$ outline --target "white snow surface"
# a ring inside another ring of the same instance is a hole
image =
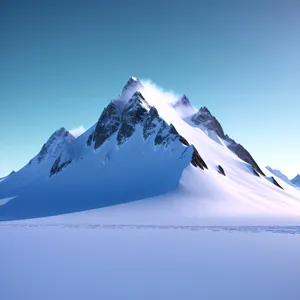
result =
[[[86,142],[89,136],[95,129],[95,125],[75,140],[66,143],[61,156],[64,161],[72,158],[72,163],[57,175],[49,177],[49,172],[55,158],[51,156],[45,161],[27,166],[0,184],[0,198],[16,197],[0,208],[0,220],[7,220],[54,215],[103,207],[148,198],[142,203],[152,203],[151,223],[159,222],[157,215],[164,219],[171,215],[180,222],[199,222],[208,216],[214,220],[224,216],[230,218],[259,217],[260,221],[269,216],[286,219],[295,218],[300,215],[300,191],[278,179],[278,183],[285,189],[280,189],[263,177],[254,176],[249,165],[241,160],[227,148],[225,142],[211,132],[205,133],[199,128],[190,126],[185,120],[187,116],[173,108],[179,96],[164,91],[148,81],[138,82],[133,78],[132,83],[115,101],[121,113],[125,106],[136,90],[140,91],[149,105],[156,108],[160,116],[168,123],[174,125],[176,129],[189,143],[194,145],[208,166],[208,171],[193,167],[189,162],[191,158],[191,148],[181,157],[185,146],[178,142],[168,148],[154,146],[154,135],[145,141],[142,136],[142,128],[137,125],[135,132],[120,148],[116,142],[116,133],[94,152],[93,147],[87,147]],[[224,169],[226,176],[219,174],[216,169],[219,164]],[[145,219],[149,219],[147,210],[142,209]],[[272,176],[268,170],[264,170],[267,176]]]
[[[260,300],[270,299],[275,300],[299,300],[300,290],[298,277],[300,267],[299,252],[300,248],[299,227],[222,227],[164,226],[126,226],[118,224],[107,226],[80,224],[73,219],[72,225],[63,223],[54,225],[48,222],[48,218],[43,218],[37,222],[33,220],[20,222],[0,223],[1,248],[0,297],[6,300],[36,300],[95,299],[117,300],[122,299],[141,300],[163,300],[167,299],[180,300],[186,299],[193,300],[203,299]]]

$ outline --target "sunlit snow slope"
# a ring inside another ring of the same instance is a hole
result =
[[[208,214],[229,215],[300,215],[300,191],[276,178],[266,169],[260,168],[246,149],[224,134],[222,127],[206,108],[195,109],[186,96],[177,96],[172,93],[165,92],[150,82],[140,81],[131,77],[118,97],[110,102],[103,111],[97,123],[75,140],[63,127],[55,132],[43,147],[40,153],[25,167],[0,183],[0,199],[9,199],[0,208],[0,220],[10,220],[54,215],[103,207],[148,198],[152,201],[160,201],[155,210],[159,211],[161,205],[172,210],[175,203],[179,203],[180,211],[197,218]]]

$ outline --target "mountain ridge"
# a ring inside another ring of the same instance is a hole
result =
[[[132,76],[127,82],[118,97],[108,103],[93,126],[75,140],[66,129],[62,128],[53,133],[32,162],[12,176],[0,183],[0,198],[12,199],[0,208],[0,219],[12,219],[42,216],[72,212],[102,207],[170,193],[175,190],[179,198],[183,195],[187,199],[194,197],[198,200],[213,206],[221,200],[223,211],[250,210],[266,210],[276,211],[281,207],[282,211],[298,211],[297,193],[286,185],[271,176],[267,177],[248,151],[225,134],[220,123],[211,114],[207,108],[194,109],[188,98],[184,95],[179,98],[166,94],[147,82],[141,82]],[[272,195],[272,202],[264,197],[264,193]],[[191,123],[196,113],[199,124]],[[236,145],[244,150],[235,151],[232,145]],[[256,202],[263,204],[257,206]]]

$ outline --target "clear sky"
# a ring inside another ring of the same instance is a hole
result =
[[[207,106],[220,121],[226,133],[245,146],[259,163],[280,169],[293,178],[300,170],[300,1],[254,0],[245,1],[157,0],[148,1],[118,0],[80,1],[54,0],[50,1],[12,0],[0,0],[0,177],[25,165],[38,151],[53,131],[62,126],[71,129],[80,126],[87,128],[96,122],[104,106],[119,93],[129,76],[152,80],[167,90],[171,89],[178,93],[185,93],[196,107]]]

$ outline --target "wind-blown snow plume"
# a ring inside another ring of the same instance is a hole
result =
[[[70,130],[69,132],[76,138],[83,134],[86,130],[82,125],[77,127],[76,127]]]

